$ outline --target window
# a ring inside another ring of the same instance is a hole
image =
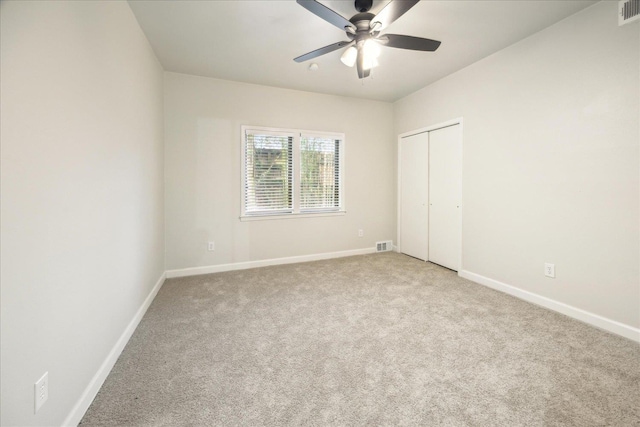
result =
[[[242,218],[297,216],[308,214],[335,214],[344,212],[343,195],[343,153],[344,135],[279,129],[251,127],[242,127],[243,143],[243,179]]]
[[[302,135],[300,142],[300,211],[333,210],[340,207],[340,139]]]
[[[245,143],[245,213],[249,215],[259,213],[266,214],[289,213],[293,211],[292,180],[293,134],[258,132],[251,130],[246,132]]]

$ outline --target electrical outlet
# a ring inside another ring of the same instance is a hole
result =
[[[555,278],[555,265],[550,263],[545,263],[544,266],[544,273],[546,277]]]
[[[358,237],[363,237],[364,235],[364,231],[361,229],[359,229],[358,232]]]
[[[49,383],[48,378],[48,372],[45,372],[43,376],[34,384],[34,413],[37,413],[38,411],[47,400],[48,398],[48,387]]]
[[[208,242],[208,251],[214,251],[215,249],[215,243],[213,241],[209,241],[211,242]]]

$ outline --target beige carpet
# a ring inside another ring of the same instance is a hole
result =
[[[354,426],[358,425],[457,426],[640,426],[640,345],[460,278],[454,272],[392,252],[322,261],[167,280],[82,421],[82,426],[263,426]]]

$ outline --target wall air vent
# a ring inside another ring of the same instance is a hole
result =
[[[393,247],[392,241],[384,241],[380,242],[376,242],[376,252],[382,252],[391,251]]]
[[[640,0],[620,0],[618,7],[618,20],[619,26],[635,21],[640,20]]]

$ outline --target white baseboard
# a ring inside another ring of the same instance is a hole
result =
[[[138,325],[160,289],[166,278],[166,273],[163,273],[158,280],[147,297],[114,346],[92,379],[80,398],[67,417],[62,425],[65,426],[77,426],[88,409],[116,362]]]
[[[246,269],[269,266],[304,262],[321,260],[359,255],[369,254],[375,252],[375,248],[367,248],[327,253],[287,257],[272,259],[232,263],[172,270],[166,270],[166,278],[174,278],[214,273],[229,271]]]
[[[640,329],[603,317],[598,315],[554,300],[483,276],[464,270],[460,270],[459,276],[485,286],[513,296],[523,300],[563,314],[598,328],[624,337],[640,343]]]

